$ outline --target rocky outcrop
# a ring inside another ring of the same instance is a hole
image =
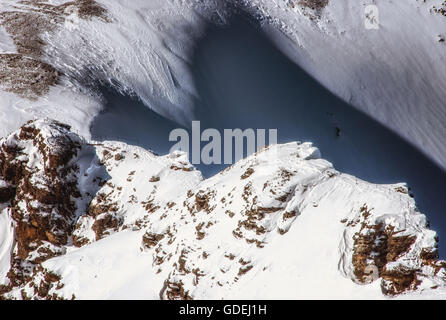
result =
[[[328,4],[329,1],[327,0],[299,0],[298,3],[300,6],[308,8],[314,10],[321,10],[325,8]]]
[[[12,265],[8,275],[9,283],[6,285],[12,287],[21,285],[30,280],[43,261],[63,253],[64,246],[68,244],[78,213],[77,203],[82,197],[78,183],[80,173],[78,161],[84,141],[76,135],[70,132],[70,128],[63,124],[49,120],[41,120],[27,123],[18,131],[0,141],[0,181],[8,188],[2,188],[0,202],[5,203],[11,212],[15,225],[15,239],[16,243]]]
[[[64,23],[69,16],[74,15],[85,20],[96,18],[108,22],[107,11],[93,0],[79,0],[69,1],[59,5],[55,5],[45,0],[25,0],[15,4],[8,10],[0,12],[0,24],[10,35],[17,49],[17,53],[0,54],[0,88],[28,99],[35,99],[48,92],[49,88],[57,83],[61,74],[51,65],[42,61],[42,53],[45,43],[41,36],[45,33],[51,32]]]
[[[440,6],[432,6],[431,11],[435,12],[434,13],[442,15],[446,17],[446,1],[442,1],[444,2],[439,5]]]

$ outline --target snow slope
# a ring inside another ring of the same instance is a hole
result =
[[[443,102],[446,95],[446,69],[444,61],[446,47],[444,43],[437,40],[445,36],[446,20],[443,9],[442,13],[435,11],[446,7],[444,0],[374,1],[329,1],[318,17],[311,22],[296,5],[294,9],[288,6],[286,1],[246,1],[256,10],[260,7],[261,15],[269,17],[272,23],[266,23],[285,31],[287,40],[274,28],[267,26],[272,38],[292,59],[334,93],[395,131],[429,155],[444,168],[446,163],[444,138],[446,130],[443,124],[446,119],[446,110]],[[365,28],[365,8],[371,4],[376,5],[379,11],[379,30]]]
[[[35,189],[44,190],[39,181],[26,175],[13,182],[4,173],[1,177],[4,185],[15,190],[13,194],[0,190],[14,200],[4,202],[0,215],[3,229],[9,227],[8,212],[14,209],[14,257],[8,277],[2,276],[0,289],[6,299],[35,299],[145,299],[332,298],[376,299],[391,298],[445,298],[446,263],[438,260],[436,233],[428,229],[426,217],[420,213],[404,185],[375,185],[336,171],[330,163],[320,158],[320,151],[309,143],[292,143],[270,146],[206,180],[188,162],[186,155],[178,152],[164,156],[158,156],[143,149],[116,142],[97,143],[79,140],[62,124],[49,120],[40,120],[25,125],[22,129],[1,140],[3,156],[16,144],[25,148],[38,141],[43,144],[56,143],[52,149],[70,150],[70,140],[79,142],[78,152],[69,152],[64,164],[54,167],[42,164],[47,157],[40,157],[40,148],[26,155],[35,159],[34,166],[61,173],[81,165],[64,180],[57,180],[71,189],[76,207],[71,207],[68,199],[54,203],[44,197],[32,198]],[[69,208],[64,218],[76,216],[71,229],[56,222],[65,211],[60,208]],[[24,156],[17,153],[14,159],[7,155],[0,164],[9,168]],[[51,211],[49,223],[33,224],[36,219],[45,219]],[[8,251],[11,241],[5,241],[0,247],[0,252]],[[59,149],[57,141],[67,141]],[[77,177],[77,184],[70,183],[72,177]],[[2,258],[2,267],[8,262]]]
[[[231,11],[230,6],[244,8],[253,13],[273,41],[295,61],[334,93],[402,135],[444,167],[446,162],[445,129],[444,125],[446,114],[443,103],[446,93],[446,73],[444,61],[445,43],[437,41],[444,34],[446,19],[440,10],[445,6],[443,0],[415,1],[397,1],[377,0],[372,2],[379,8],[380,30],[365,29],[364,9],[371,1],[331,1],[239,0],[228,1],[208,0],[166,1],[120,0],[108,1],[98,0],[99,4],[107,10],[108,21],[95,18],[82,18],[78,11],[68,8],[60,16],[61,21],[54,27],[43,30],[40,36],[45,44],[40,59],[46,61],[62,74],[59,83],[34,102],[6,92],[0,93],[2,121],[0,127],[0,136],[18,128],[26,120],[51,114],[55,118],[71,124],[75,130],[88,138],[91,120],[100,110],[102,103],[100,97],[90,90],[92,84],[100,82],[137,96],[149,107],[162,115],[183,124],[189,124],[194,113],[193,104],[197,97],[189,69],[194,43],[202,34],[207,24],[226,24]],[[1,29],[1,52],[15,52],[11,38]],[[3,10],[10,11],[18,8],[12,0],[1,0],[0,5]],[[321,9],[313,10],[301,3],[317,4]],[[26,12],[31,11],[29,3],[18,10]],[[60,5],[67,1],[47,1],[53,5]]]

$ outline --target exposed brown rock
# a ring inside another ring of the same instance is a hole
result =
[[[173,170],[180,171],[178,170],[189,172],[193,171],[193,168],[185,166],[181,166],[173,165],[169,168]]]
[[[143,243],[143,246],[148,249],[150,249],[156,246],[160,240],[161,241],[164,237],[164,235],[162,234],[158,234],[147,232],[146,232],[143,237],[142,239]]]
[[[67,243],[75,224],[77,208],[74,199],[81,197],[77,184],[78,168],[74,161],[81,147],[79,138],[69,133],[69,127],[55,121],[49,121],[39,123],[52,133],[42,132],[37,126],[37,122],[28,122],[18,132],[0,140],[0,178],[10,186],[7,191],[0,192],[1,200],[8,200],[15,224],[16,253],[7,276],[11,287],[21,285],[30,280],[30,276],[39,266],[44,261],[61,253],[60,247]],[[29,166],[30,157],[41,159],[38,166],[34,167]],[[33,149],[33,154],[23,153],[24,147]],[[41,296],[47,289],[43,284],[39,290]],[[32,259],[28,256],[34,252]]]
[[[376,267],[380,276],[387,263],[395,261],[401,255],[408,252],[415,240],[415,236],[396,236],[393,226],[386,226],[382,223],[375,225],[369,225],[364,221],[359,232],[354,235],[354,244],[352,260],[353,266],[355,267],[354,274],[360,282],[367,282],[371,272],[366,268],[371,265]],[[370,212],[366,207],[361,208],[364,217],[367,217]],[[366,233],[362,232],[365,230],[369,231]]]
[[[446,17],[446,0],[444,0],[442,4],[441,3],[439,7],[435,6],[433,6],[431,10],[436,13],[442,15]],[[444,42],[444,39],[443,40]]]
[[[73,245],[77,247],[81,247],[91,242],[90,241],[90,240],[84,237],[80,237],[80,236],[73,235],[72,239],[73,243]]]
[[[192,298],[189,294],[189,292],[184,289],[184,285],[182,281],[181,280],[177,282],[172,282],[168,280],[166,280],[165,285],[165,295],[168,300],[192,300]]]
[[[205,238],[206,233],[202,231],[202,229],[204,225],[204,223],[200,223],[197,227],[196,225],[197,236],[197,240],[201,240]]]
[[[421,282],[417,278],[417,270],[400,267],[396,269],[390,270],[384,269],[381,274],[383,280],[381,286],[382,292],[387,295],[397,295],[409,290],[415,290]]]
[[[142,201],[141,204],[144,205],[145,210],[149,213],[153,213],[154,212],[160,208],[160,206],[159,206],[154,203],[154,199],[150,199],[147,201]]]
[[[239,277],[245,274],[250,271],[253,267],[252,265],[248,265],[244,267],[242,267],[240,268],[238,274]]]
[[[125,159],[125,155],[124,157],[123,155],[118,153],[118,155],[117,153],[114,158],[117,162],[118,161]]]
[[[204,192],[198,192],[195,197],[196,209],[198,211],[205,210],[205,211],[209,209],[209,206],[210,194],[208,194]]]
[[[27,140],[32,140],[33,145],[37,147],[43,159],[43,172],[32,173],[28,171],[23,160],[18,161],[16,157],[20,154],[20,140],[11,140],[11,142],[3,142],[2,147],[3,153],[0,157],[0,176],[14,187],[15,192],[13,196],[15,204],[23,202],[28,212],[24,212],[17,204],[12,206],[13,218],[17,223],[16,234],[19,256],[24,259],[35,244],[40,241],[46,241],[58,245],[66,243],[67,235],[72,227],[76,207],[72,199],[80,196],[75,178],[76,165],[69,165],[70,160],[76,155],[80,147],[78,142],[73,140],[67,135],[56,136],[49,145],[39,130],[35,130],[34,124],[30,123],[22,127],[18,138],[23,137]],[[46,185],[38,187],[30,181],[35,174],[42,175],[40,179]],[[52,125],[63,131],[67,128],[53,121]],[[42,205],[38,209],[30,204],[35,200]]]
[[[296,217],[297,214],[296,211],[287,212],[289,211],[285,212],[283,215],[283,219],[284,221],[290,219],[294,217]]]
[[[35,99],[48,92],[50,86],[57,84],[59,74],[53,67],[46,63],[18,54],[0,54],[0,88],[6,91],[14,93],[24,98]]]
[[[53,5],[44,0],[22,0],[18,2],[28,10],[5,11],[0,13],[0,23],[12,37],[17,47],[19,54],[38,58],[40,57],[42,48],[45,44],[41,38],[41,36],[44,32],[53,31],[56,27],[64,22],[66,17],[73,11],[77,11],[79,17],[86,20],[93,18],[98,18],[106,22],[109,21],[106,10],[93,0],[76,0],[64,3],[60,5]]]

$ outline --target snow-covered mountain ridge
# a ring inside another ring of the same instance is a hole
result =
[[[261,26],[290,58],[338,96],[400,134],[445,168],[446,164],[446,147],[444,143],[446,114],[443,104],[446,94],[446,66],[444,62],[445,0],[372,1],[379,9],[379,30],[367,30],[364,26],[364,9],[371,1],[285,0],[276,1],[262,0],[185,0],[121,0],[27,1],[1,0],[0,5],[0,87],[1,117],[0,134],[4,135],[17,128],[27,120],[49,116],[72,125],[76,131],[89,139],[91,122],[104,105],[102,99],[89,89],[92,83],[104,83],[139,97],[146,105],[160,114],[183,124],[188,124],[193,116],[197,94],[190,68],[194,43],[202,36],[206,24],[222,25],[226,24],[233,8],[242,8],[252,13]]]
[[[425,216],[419,212],[405,185],[375,185],[336,171],[330,163],[320,158],[320,152],[309,143],[292,143],[267,147],[205,181],[182,152],[159,156],[140,148],[116,142],[89,142],[71,132],[67,125],[47,119],[27,123],[19,130],[0,140],[0,279],[2,297],[6,299],[137,298],[141,299],[322,298],[445,297],[446,263],[438,260],[436,232],[429,230]]]

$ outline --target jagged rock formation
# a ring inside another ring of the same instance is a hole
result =
[[[0,24],[10,35],[17,49],[17,53],[0,53],[0,88],[6,91],[11,92],[28,99],[35,99],[48,92],[49,88],[57,83],[60,74],[52,65],[42,61],[43,48],[45,44],[42,38],[42,34],[53,31],[73,16],[79,19],[88,19],[97,18],[108,22],[107,11],[93,0],[74,0],[56,6],[46,0],[22,0],[0,9]]]
[[[428,296],[445,294],[446,262],[439,261],[436,234],[428,229],[426,217],[419,212],[404,185],[374,185],[336,171],[310,143],[269,146],[206,181],[189,163],[185,154],[178,153],[162,156],[118,142],[89,143],[72,133],[66,125],[50,120],[39,120],[25,124],[20,130],[0,140],[0,227],[4,235],[0,248],[0,266],[1,296],[6,299],[53,299],[129,297],[137,291],[144,298],[185,299],[240,297],[369,297],[396,296],[409,293]]]

